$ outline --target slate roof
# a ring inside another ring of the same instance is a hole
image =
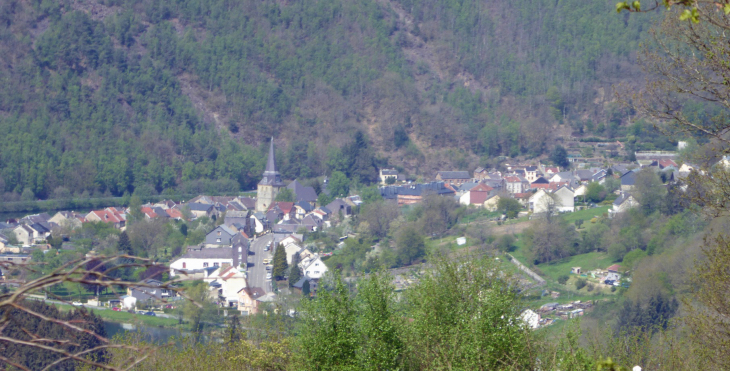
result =
[[[619,206],[622,204],[631,197],[631,194],[629,193],[622,193],[615,201],[614,199],[613,205]]]
[[[550,183],[545,177],[541,176],[537,178],[536,179],[536,180],[530,184],[546,184],[546,185]]]
[[[182,255],[180,259],[227,259],[232,258],[233,249],[229,247],[220,247],[218,248],[207,248],[192,250],[188,251],[186,254]]]
[[[314,209],[309,202],[300,201],[302,202],[296,202],[296,206],[300,207],[307,213],[311,212]]]
[[[299,183],[296,179],[290,183],[286,188],[290,189],[295,195],[297,202],[316,202],[317,198],[316,192],[313,187],[309,187],[305,186]]]
[[[621,177],[621,185],[632,186],[635,184],[636,178],[636,172],[630,171],[626,173]]]
[[[575,174],[577,178],[581,180],[582,181],[587,181],[591,180],[593,176],[593,172],[589,170],[576,170]]]
[[[440,175],[442,179],[471,179],[469,172],[465,171],[439,171],[436,175]]]
[[[257,201],[252,198],[248,197],[243,197],[238,200],[248,209],[255,209],[256,202]]]
[[[386,199],[397,199],[397,195],[421,196],[425,193],[432,193],[440,195],[450,195],[454,194],[454,191],[446,187],[444,182],[432,182],[430,183],[405,185],[401,186],[386,186],[380,188],[381,196]]]
[[[213,209],[214,205],[213,204],[193,203],[189,203],[188,206],[189,207],[191,211],[203,211],[207,212]]]
[[[398,171],[394,169],[381,169],[381,174],[384,175],[398,175]]]
[[[477,186],[480,183],[472,182],[465,182],[467,183],[463,183],[459,188],[458,186],[458,191],[464,192],[469,191],[473,188]]]

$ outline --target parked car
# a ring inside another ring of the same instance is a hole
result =
[[[150,311],[146,312],[145,311],[144,315],[151,316],[156,316],[156,314],[154,312]]]
[[[135,312],[137,313],[136,314],[144,315],[147,313],[144,311],[139,310]]]
[[[267,273],[266,278],[268,280],[272,279],[272,273],[268,272],[270,273]]]
[[[113,307],[112,310],[115,311],[122,311],[122,308],[118,307]]]
[[[75,301],[71,303],[73,304],[71,305],[76,306],[83,306],[83,304],[81,302]]]
[[[163,308],[168,309],[175,309],[175,305],[174,307],[172,304],[168,304]]]
[[[269,271],[267,270],[272,270],[272,267],[274,266],[270,265],[266,265],[266,270]]]

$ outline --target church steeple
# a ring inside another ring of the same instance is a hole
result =
[[[270,185],[276,187],[283,187],[284,183],[282,182],[281,177],[279,173],[276,169],[275,157],[274,144],[274,137],[271,138],[269,153],[266,168],[263,174],[263,179],[258,183],[261,185]]]

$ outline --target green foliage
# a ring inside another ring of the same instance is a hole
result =
[[[597,182],[592,182],[588,184],[585,197],[589,201],[595,203],[599,203],[605,199],[607,194],[606,190],[602,185]]]
[[[299,254],[295,254],[291,265],[289,274],[287,279],[288,279],[289,286],[292,287],[296,283],[302,278],[302,274],[301,270],[298,266],[299,258]]]
[[[569,276],[567,275],[560,275],[557,280],[559,284],[564,285],[568,282],[569,278]]]
[[[577,290],[580,290],[587,285],[587,283],[586,279],[580,278],[575,282],[575,286]]]
[[[415,225],[411,223],[401,227],[396,240],[397,250],[397,259],[400,265],[409,265],[425,255],[425,240]]]
[[[329,191],[331,196],[336,197],[343,197],[349,194],[350,181],[344,173],[340,171],[334,171],[331,175],[328,181],[327,188]]]
[[[279,244],[276,247],[273,259],[272,275],[276,280],[280,280],[284,279],[288,266],[285,249],[283,245]]]
[[[505,252],[511,252],[515,250],[516,248],[516,243],[515,245],[516,240],[514,236],[510,234],[507,234],[503,235],[498,239],[496,243],[499,250]]]
[[[185,318],[190,322],[192,330],[199,339],[207,323],[210,323],[215,309],[214,305],[211,301],[208,290],[208,285],[202,281],[187,288],[186,294],[190,300],[186,301],[182,307],[182,311]]]
[[[570,164],[567,157],[567,152],[565,148],[558,144],[553,150],[550,155],[550,159],[554,164],[563,168],[569,168]]]
[[[522,205],[516,200],[512,198],[506,197],[500,197],[497,205],[498,209],[502,212],[509,218],[516,218],[518,214],[522,209]]]
[[[282,188],[277,194],[275,201],[284,202],[294,202],[295,200],[295,196],[292,190],[288,188]]]
[[[627,270],[632,270],[636,263],[643,258],[647,256],[646,252],[640,249],[636,249],[628,253],[623,257],[621,267]]]
[[[642,169],[636,176],[634,188],[634,194],[642,209],[646,215],[648,215],[659,210],[664,202],[664,197],[666,194],[666,188],[663,186],[659,177],[653,170],[646,168],[648,169]]]
[[[370,186],[360,189],[359,194],[362,200],[364,205],[370,204],[382,200],[382,197],[379,189],[377,185]]]

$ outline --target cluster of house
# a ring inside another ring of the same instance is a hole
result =
[[[382,169],[380,175],[383,185],[380,189],[383,198],[404,205],[420,202],[425,195],[432,194],[455,197],[460,204],[484,208],[495,212],[500,199],[504,197],[516,199],[530,212],[537,214],[552,210],[556,212],[575,212],[575,201],[586,195],[589,183],[596,182],[603,184],[609,176],[620,180],[620,188],[610,214],[620,213],[640,205],[632,194],[638,171],[644,168],[648,168],[667,173],[669,182],[687,177],[696,167],[690,164],[678,165],[674,160],[677,152],[657,151],[635,152],[637,163],[617,163],[610,167],[593,167],[582,169],[562,171],[559,167],[527,164],[505,164],[506,172],[479,168],[472,173],[465,171],[438,171],[431,183],[423,183],[387,184],[387,179],[392,178],[400,180],[399,174],[393,169]],[[724,164],[730,168],[730,159],[724,158]]]
[[[581,267],[571,267],[571,274],[580,275],[586,277],[590,276],[591,278],[596,279],[599,283],[604,284],[610,286],[619,286],[621,283],[621,273],[620,275],[621,266],[617,264],[614,264],[605,269],[597,269],[587,272],[582,271]]]

